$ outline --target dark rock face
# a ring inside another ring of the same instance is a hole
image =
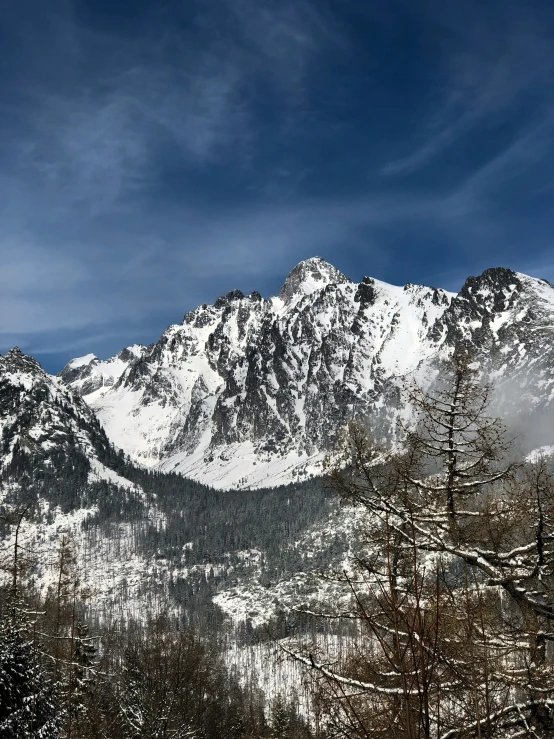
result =
[[[374,286],[374,279],[365,276],[362,281],[358,286],[356,293],[354,297],[355,302],[362,303],[363,306],[369,306],[374,303],[376,296],[376,292]]]
[[[240,290],[236,289],[231,291],[225,295],[220,297],[215,301],[214,306],[216,308],[222,308],[227,306],[234,301],[240,300],[244,298],[244,294]]]
[[[68,470],[86,476],[90,458],[104,453],[109,446],[109,442],[101,428],[98,419],[88,405],[62,382],[46,373],[35,359],[25,355],[16,347],[0,358],[0,434],[1,438],[0,469],[12,482],[28,484],[29,479],[50,479],[59,472]]]
[[[91,362],[85,365],[73,366],[69,362],[59,375],[64,382],[80,394],[87,395],[98,389],[102,384],[102,379],[94,371],[95,368],[99,361],[96,357]]]
[[[552,348],[552,334],[554,322],[554,289],[548,282],[528,277],[503,268],[487,269],[481,276],[468,278],[459,294],[453,300],[433,329],[432,338],[439,343],[444,335],[444,344],[450,347],[461,345],[474,354],[485,375],[494,378],[496,410],[503,415],[507,414],[528,440],[528,444],[540,443],[541,437],[548,437],[549,444],[553,441],[554,424],[534,423],[530,419],[543,414],[544,409],[551,408],[554,400],[554,352]]]
[[[255,292],[248,296],[237,290],[186,314],[181,325],[170,326],[157,343],[132,360],[110,387],[94,361],[74,374],[70,364],[61,375],[64,380],[96,394],[93,404],[113,441],[139,460],[150,464],[154,453],[161,460],[201,453],[208,459],[228,455],[229,446],[249,444],[255,458],[285,457],[291,453],[309,456],[331,447],[341,427],[351,418],[372,416],[374,424],[385,427],[397,388],[389,377],[404,369],[406,360],[396,348],[406,330],[418,347],[427,341],[424,315],[441,316],[450,299],[445,292],[413,286],[407,291],[366,278],[358,285],[318,257],[299,264],[289,274],[278,297],[268,301]],[[414,369],[421,360],[417,347],[407,358],[408,369]],[[121,423],[123,397],[135,399],[126,419]],[[100,398],[91,377],[107,391]],[[415,332],[406,327],[415,314]],[[117,419],[122,435],[114,428]],[[126,353],[117,358],[128,361]]]
[[[261,463],[293,454],[307,457],[331,448],[341,427],[352,418],[366,419],[380,436],[391,437],[397,415],[402,412],[399,389],[406,374],[420,373],[461,344],[473,352],[485,371],[505,385],[504,401],[524,398],[528,408],[551,403],[554,392],[554,358],[550,349],[551,327],[554,323],[554,289],[548,284],[499,267],[469,278],[458,295],[409,283],[400,289],[367,277],[358,285],[318,257],[299,264],[291,271],[277,298],[265,300],[257,293],[246,296],[238,289],[185,315],[182,324],[169,327],[158,343],[141,351],[134,359],[120,352],[118,366],[127,365],[94,406],[113,441],[139,460],[151,465],[155,449],[156,462],[175,459],[179,469],[189,470],[187,459],[222,460],[221,465],[233,465],[233,450],[248,448],[252,459]],[[92,361],[76,382],[69,365],[61,376],[67,383],[88,389],[86,372],[98,380],[99,367]],[[517,382],[517,392],[509,383]]]

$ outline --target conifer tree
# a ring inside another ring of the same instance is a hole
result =
[[[89,629],[88,625],[79,620],[74,628],[73,651],[70,661],[69,685],[67,691],[67,736],[80,737],[81,728],[85,725],[89,717],[91,701],[94,697],[96,671],[95,664],[97,650],[93,639],[89,634]]]
[[[0,739],[58,739],[60,724],[60,713],[57,703],[54,688],[31,643],[24,637],[21,627],[11,617],[3,619],[0,623]]]
[[[42,661],[42,654],[37,648],[36,640],[31,638],[32,628],[24,607],[22,580],[22,553],[27,549],[21,545],[21,527],[29,511],[29,505],[2,516],[3,520],[13,528],[13,550],[11,558],[10,586],[6,603],[0,621],[0,739],[58,739],[62,715],[59,705],[56,687]]]
[[[271,707],[270,722],[271,730],[270,735],[271,739],[289,739],[289,717],[286,703],[282,695],[279,693],[274,700]]]

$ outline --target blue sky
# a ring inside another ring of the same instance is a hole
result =
[[[291,268],[300,260],[319,254],[357,281],[367,274],[393,283],[419,282],[458,290],[466,276],[500,264],[554,281],[554,6],[550,0],[468,0],[452,2],[429,0],[179,0],[3,0],[0,31],[0,352],[17,344],[57,372],[69,358],[91,352],[103,358],[134,342],[155,342],[167,324],[180,321],[184,312],[233,288],[275,295]]]

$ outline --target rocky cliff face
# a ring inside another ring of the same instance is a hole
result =
[[[502,268],[488,269],[480,277],[470,277],[436,325],[431,335],[440,347],[449,348],[459,343],[473,352],[494,389],[493,410],[504,417],[529,448],[554,442],[554,424],[552,417],[554,398],[554,287],[548,282]]]
[[[101,363],[74,359],[60,376],[92,406],[111,440],[142,464],[182,473],[220,487],[271,485],[318,472],[325,451],[331,447],[341,426],[351,418],[367,418],[383,435],[391,435],[398,409],[400,384],[412,372],[424,377],[436,360],[461,342],[474,350],[485,371],[504,389],[504,398],[514,414],[522,411],[521,397],[534,407],[551,404],[554,387],[550,341],[554,318],[554,288],[545,282],[503,269],[488,270],[479,277],[469,277],[459,295],[411,284],[399,288],[367,277],[357,284],[318,257],[296,265],[277,296],[266,301],[256,292],[246,296],[236,290],[185,315],[182,324],[170,326],[156,344]],[[99,380],[102,365],[118,368],[110,384]]]
[[[0,503],[4,506],[29,506],[29,527],[32,519],[52,522],[57,515],[59,526],[78,529],[85,517],[96,515],[108,497],[113,508],[123,510],[127,505],[129,496],[136,498],[135,513],[139,506],[138,486],[124,476],[126,468],[133,469],[125,461],[122,453],[112,446],[92,409],[60,379],[50,375],[31,357],[25,355],[16,347],[0,358]]]
[[[51,376],[41,368],[38,362],[15,348],[0,358],[0,433],[2,441],[2,452],[0,456],[0,471],[14,480],[24,478],[28,469],[35,481],[51,471],[55,472],[58,465],[75,464],[75,460],[82,460],[85,472],[90,469],[90,464],[109,447],[109,442],[95,415],[87,404],[73,393],[60,379]]]

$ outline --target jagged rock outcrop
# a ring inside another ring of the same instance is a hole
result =
[[[451,347],[460,344],[473,353],[487,378],[492,381],[495,391],[492,411],[502,415],[528,448],[554,442],[554,423],[551,418],[554,399],[554,351],[552,345],[554,326],[554,288],[548,281],[534,278],[503,268],[487,269],[480,277],[469,277],[460,291],[433,329],[433,337],[440,346]]]

